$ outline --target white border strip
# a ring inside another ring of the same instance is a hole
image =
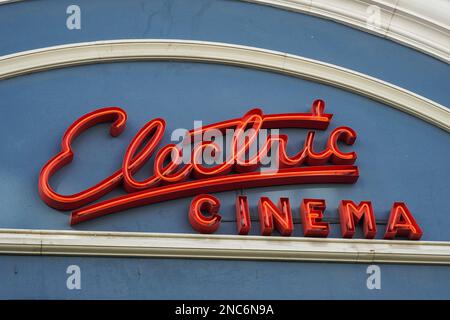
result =
[[[275,0],[240,0],[247,2],[279,8],[285,10],[311,15],[330,20],[400,43],[450,64],[450,43],[449,39],[450,27],[448,21],[448,13],[450,9],[450,3],[446,0],[408,0],[402,1],[394,0]],[[374,14],[374,10],[378,10],[379,18],[376,23],[371,23],[369,16]],[[0,5],[18,2],[24,0],[0,0]]]
[[[0,5],[10,4],[16,2],[21,2],[25,0],[0,0]]]
[[[450,265],[450,242],[344,239],[321,239],[307,238],[219,235],[180,234],[119,232],[108,232],[41,230],[0,229],[0,254],[32,255],[93,256],[126,257],[153,257],[176,258],[217,259],[307,261],[367,263],[433,264]]]
[[[0,80],[16,76],[57,68],[102,62],[154,60],[209,62],[251,68],[255,68],[301,78],[327,84],[365,96],[410,114],[450,132],[450,110],[439,104],[421,96],[384,81],[344,68],[315,60],[280,52],[245,46],[211,42],[183,40],[161,39],[163,40],[112,40],[81,43],[57,46],[21,52],[0,57]]]
[[[247,2],[279,8],[285,10],[311,15],[327,19],[388,39],[415,49],[450,64],[450,43],[449,39],[450,29],[448,15],[450,8],[450,2],[443,0],[409,0],[403,1],[389,0],[264,0],[242,0]],[[379,20],[370,22],[374,19],[369,17],[375,14],[379,15]]]

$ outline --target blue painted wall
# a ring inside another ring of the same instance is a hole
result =
[[[348,125],[356,130],[358,138],[353,148],[358,154],[357,164],[360,168],[360,178],[355,185],[302,185],[261,188],[242,191],[249,196],[252,213],[256,220],[257,197],[268,195],[276,199],[280,196],[290,196],[297,221],[300,200],[307,197],[326,199],[328,205],[327,218],[332,222],[337,222],[337,208],[340,200],[347,199],[358,201],[368,199],[373,201],[382,235],[391,205],[395,201],[405,201],[424,230],[424,240],[450,240],[450,222],[448,211],[450,188],[445,177],[449,178],[450,137],[447,133],[418,119],[372,101],[334,88],[280,75],[259,71],[208,64],[139,62],[94,65],[56,70],[11,79],[0,83],[1,107],[4,123],[0,130],[3,143],[0,192],[5,210],[0,217],[0,226],[10,228],[70,229],[68,215],[49,208],[40,199],[37,192],[37,180],[40,169],[47,160],[58,152],[62,135],[68,126],[81,115],[99,107],[117,105],[125,109],[129,116],[128,126],[123,135],[117,138],[109,137],[107,125],[99,126],[81,136],[74,144],[76,158],[71,165],[58,172],[51,184],[61,193],[76,193],[98,182],[120,167],[123,154],[129,141],[144,123],[155,117],[163,117],[168,122],[165,142],[169,142],[171,132],[178,128],[192,128],[194,120],[201,120],[206,124],[241,116],[250,108],[259,106],[267,113],[308,111],[314,98],[323,98],[327,103],[326,111],[334,114],[330,129],[318,135],[317,148],[323,146],[329,133],[334,127]],[[74,226],[82,230],[113,230],[167,232],[193,232],[187,220],[187,210],[191,197],[130,210]],[[235,233],[234,203],[236,192],[218,194],[222,202],[222,213],[226,220],[219,233]],[[289,151],[292,155],[300,149],[307,130],[288,130],[290,137]],[[337,224],[333,229],[333,235],[339,237]],[[426,162],[427,155],[432,155],[432,164]],[[259,233],[256,221],[252,233]],[[301,235],[299,225],[294,234]]]
[[[286,52],[335,64],[371,75],[396,84],[448,106],[450,101],[450,93],[447,89],[450,66],[433,58],[388,40],[327,20],[274,8],[244,2],[237,0],[107,0],[32,0],[5,5],[0,8],[0,55],[55,45],[88,41],[115,39],[141,39],[164,38],[214,41],[246,45]],[[67,30],[66,25],[66,8],[72,4],[80,5],[82,18],[81,30]]]
[[[40,200],[37,191],[39,168],[58,151],[61,137],[67,127],[79,116],[96,108],[114,105],[125,109],[129,116],[127,129],[120,137],[111,139],[104,124],[82,135],[75,143],[76,158],[70,166],[60,171],[51,183],[61,193],[73,193],[96,183],[119,167],[126,145],[145,122],[155,117],[164,117],[168,122],[166,139],[175,128],[192,128],[194,119],[209,123],[240,116],[253,107],[261,107],[266,113],[307,112],[313,99],[322,98],[327,102],[326,111],[334,114],[330,130],[319,134],[318,146],[322,145],[333,128],[344,125],[354,128],[359,137],[351,149],[357,152],[361,178],[353,185],[315,185],[274,187],[219,193],[224,221],[218,233],[235,234],[234,202],[237,193],[249,195],[253,221],[251,235],[259,231],[256,210],[257,199],[265,194],[275,200],[282,195],[290,197],[295,219],[294,236],[301,236],[299,205],[302,198],[324,198],[327,202],[326,220],[332,223],[331,237],[340,237],[337,212],[338,201],[345,199],[373,201],[379,227],[378,237],[382,236],[390,207],[394,201],[405,201],[424,231],[423,240],[450,241],[450,165],[450,137],[448,133],[418,119],[363,97],[324,85],[267,72],[209,64],[158,62],[127,62],[84,66],[48,71],[0,81],[1,150],[0,155],[0,228],[69,229],[68,214],[51,209]],[[354,69],[399,85],[446,105],[450,105],[450,70],[447,64],[392,42],[326,20],[272,8],[234,1],[78,1],[82,11],[82,29],[70,31],[65,28],[66,7],[74,2],[37,0],[0,6],[0,55],[63,43],[122,38],[178,38],[236,43],[288,52]],[[377,292],[366,290],[366,266],[345,264],[139,259],[20,257],[0,256],[1,298],[341,298],[450,298],[450,267],[383,265],[383,289]],[[130,210],[78,225],[75,230],[98,230],[193,233],[186,216],[190,198],[186,198]],[[68,291],[65,286],[65,268],[72,263],[82,266],[84,280],[82,291]],[[307,130],[286,130],[290,137],[289,152],[294,153],[302,143]],[[316,277],[320,279],[316,287],[307,290]],[[201,289],[195,279],[201,279]]]
[[[82,258],[76,257],[23,257],[3,256],[0,261],[0,299],[172,299],[347,299],[450,299],[450,292],[448,286],[450,268],[442,266],[386,265],[379,265],[381,272],[381,290],[368,290],[366,286],[367,272],[367,265],[359,264],[309,263],[248,261],[157,259]],[[67,270],[68,265],[78,265],[81,271],[81,290],[68,290],[66,286]]]

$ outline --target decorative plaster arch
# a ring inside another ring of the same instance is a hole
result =
[[[164,39],[162,40],[114,40],[90,42],[49,47],[35,50],[26,51],[0,57],[0,80],[16,76],[57,68],[94,63],[121,61],[148,61],[152,60],[187,61],[213,63],[260,69],[314,81],[334,86],[372,99],[395,108],[419,118],[450,132],[450,109],[421,96],[384,81],[344,68],[330,64],[290,54],[251,47],[221,43],[196,41]]]
[[[387,39],[395,41],[446,62],[450,64],[450,21],[447,16],[450,11],[450,1],[445,0],[327,0],[240,0],[247,2],[264,5],[315,16],[335,21]],[[22,0],[0,0],[0,5],[24,1]],[[380,19],[369,18],[374,14]]]
[[[450,21],[448,17],[450,10],[450,1],[444,0],[338,0],[241,0],[248,2],[275,7],[285,10],[311,15],[330,20],[400,43],[450,64]],[[379,19],[374,20],[377,16]]]

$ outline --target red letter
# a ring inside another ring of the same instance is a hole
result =
[[[293,229],[292,214],[288,198],[280,198],[278,205],[278,208],[268,197],[261,197],[259,202],[258,209],[260,218],[261,230],[261,235],[271,235],[274,227],[274,219],[276,229],[284,236],[291,236]]]
[[[238,234],[242,235],[246,235],[250,232],[251,223],[249,211],[248,201],[246,196],[238,196],[236,200],[236,219]]]
[[[349,145],[353,145],[355,141],[357,136],[355,131],[348,127],[338,127],[332,131],[328,140],[327,145],[329,149],[332,153],[331,159],[334,164],[353,164],[357,158],[357,154],[355,152],[345,153],[340,150],[337,144],[338,141],[342,141]]]
[[[80,134],[99,123],[112,122],[110,133],[113,137],[119,136],[125,128],[127,116],[124,110],[117,107],[109,107],[96,110],[85,115],[76,120],[66,131],[61,142],[61,151],[46,163],[42,169],[40,174],[38,187],[40,196],[47,205],[60,210],[70,210],[78,208],[96,200],[108,193],[119,185],[122,181],[123,177],[121,169],[115,172],[104,180],[89,188],[78,193],[70,195],[62,195],[57,193],[50,185],[49,180],[59,169],[72,162],[74,155],[72,148],[72,143]],[[135,163],[135,167],[139,169],[144,159],[136,155]]]
[[[220,225],[221,217],[218,211],[220,207],[220,201],[216,197],[209,195],[202,194],[204,195],[199,195],[193,199],[190,205],[189,216],[189,220],[191,224],[194,229],[201,233],[213,233],[218,229]],[[200,210],[205,210],[211,215],[207,217]]]
[[[420,228],[407,207],[405,203],[401,202],[395,202],[391,210],[389,219],[384,239],[394,239],[396,235],[408,237],[411,240],[419,240],[423,234],[422,230]]]
[[[165,128],[165,120],[157,118],[150,121],[138,132],[132,140],[127,149],[122,164],[122,168],[124,179],[123,186],[128,193],[150,188],[160,183],[160,177],[155,175],[143,181],[136,181],[133,176],[133,174],[138,168],[133,166],[133,159],[142,144],[146,141],[146,144],[142,147],[140,152],[144,154],[144,161],[148,160],[152,155],[159,144],[163,136]]]
[[[355,226],[361,219],[364,215],[363,225],[364,233],[366,239],[373,239],[376,234],[376,223],[374,214],[372,206],[370,201],[365,201],[361,202],[357,207],[353,201],[347,200],[342,200],[339,207],[340,220],[341,226],[341,231],[344,238],[353,238],[355,231]]]
[[[304,236],[319,237],[327,237],[329,233],[329,224],[326,222],[322,222],[323,212],[326,207],[325,200],[317,199],[303,199],[300,210],[301,214]]]

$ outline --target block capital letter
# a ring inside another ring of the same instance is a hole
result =
[[[189,214],[189,220],[191,224],[194,229],[201,233],[213,233],[218,229],[220,225],[221,217],[218,211],[220,207],[220,201],[216,197],[209,195],[203,194],[195,197],[192,201],[190,205]],[[205,211],[210,215],[206,216],[201,211]]]
[[[237,230],[239,235],[246,235],[249,233],[251,225],[250,215],[249,211],[248,200],[246,196],[238,196],[236,200],[236,216]]]
[[[271,235],[274,227],[279,231],[281,235],[285,236],[289,236],[293,233],[293,228],[292,213],[288,198],[280,198],[279,202],[277,207],[268,197],[261,197],[259,201],[258,208],[260,218],[261,232],[262,235]]]
[[[363,226],[364,234],[366,239],[373,239],[376,234],[376,225],[375,216],[373,210],[372,205],[370,201],[363,201],[356,205],[353,201],[347,200],[342,200],[339,207],[339,211],[341,230],[342,236],[345,238],[352,238],[355,233],[356,225],[363,217]]]
[[[386,239],[394,239],[397,235],[407,237],[411,240],[418,240],[422,237],[423,233],[421,229],[410,212],[405,203],[401,202],[395,202],[392,207],[389,219],[384,237]]]
[[[325,200],[319,199],[303,199],[300,209],[304,234],[304,236],[311,237],[327,237],[329,233],[329,224],[322,221],[323,216],[323,212],[326,208],[326,204]]]

